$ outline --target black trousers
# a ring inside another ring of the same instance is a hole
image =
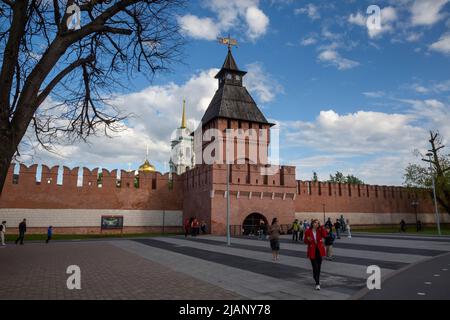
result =
[[[46,240],[46,244],[47,243],[51,240],[52,236],[48,236]]]
[[[298,231],[292,231],[292,240],[294,241],[298,241]]]
[[[24,237],[25,235],[24,233],[20,233],[18,238],[17,238],[15,242],[17,244],[20,240],[20,244],[23,244]]]
[[[320,274],[321,270],[322,258],[320,252],[318,248],[316,248],[315,257],[317,259],[310,259],[312,265],[313,271],[313,276],[317,286],[318,285],[320,284]]]

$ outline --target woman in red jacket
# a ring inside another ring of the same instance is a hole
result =
[[[311,227],[305,232],[304,239],[305,244],[307,244],[307,256],[310,260],[312,265],[313,271],[313,276],[316,283],[315,290],[320,290],[320,273],[321,269],[322,257],[326,255],[323,240],[327,235],[326,231],[320,224],[319,220],[315,219],[311,222]]]

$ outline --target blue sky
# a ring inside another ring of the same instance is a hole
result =
[[[166,171],[169,154],[170,133],[178,125],[183,97],[187,99],[189,123],[192,128],[200,119],[217,87],[213,74],[224,60],[227,49],[216,42],[216,37],[230,34],[239,40],[239,46],[232,51],[240,68],[249,71],[246,77],[246,85],[267,117],[280,125],[282,163],[296,165],[298,178],[309,179],[315,170],[324,181],[337,170],[356,175],[368,183],[399,185],[403,182],[403,169],[408,163],[421,161],[413,153],[414,149],[425,152],[428,129],[439,129],[446,143],[450,138],[450,0],[341,1],[249,0],[188,1],[183,14],[178,17],[187,42],[184,51],[184,64],[174,65],[172,72],[158,75],[151,84],[145,77],[137,77],[129,86],[133,91],[117,93],[117,105],[125,110],[132,110],[137,116],[126,123],[127,130],[114,139],[93,138],[90,145],[59,146],[58,156],[39,151],[26,161],[73,166],[105,167],[109,169],[135,167],[143,162],[147,143],[150,150],[149,159],[162,171]],[[366,25],[368,5],[377,4],[381,10],[381,30],[369,30]]]

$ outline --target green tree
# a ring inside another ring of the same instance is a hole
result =
[[[330,175],[330,178],[328,182],[335,183],[357,184],[364,184],[364,182],[360,179],[357,177],[353,175],[349,175],[345,176],[342,172],[337,171],[335,175]]]
[[[436,190],[436,197],[439,204],[446,212],[450,214],[450,154],[442,155],[442,149],[445,147],[442,143],[442,138],[438,132],[430,131],[430,138],[429,142],[431,147],[428,151],[431,156],[431,160],[424,155],[418,153],[418,155],[422,156],[422,161],[426,162],[428,165],[410,164],[405,168],[404,181],[404,185],[410,188],[419,189],[430,194],[430,196],[433,196],[431,188],[432,188],[432,177],[434,177]],[[432,174],[430,171],[430,163],[431,164]]]
[[[342,172],[337,171],[335,175],[330,175],[330,179],[329,182],[336,183],[345,183],[346,181],[345,177],[344,176]]]
[[[351,184],[357,185],[360,184],[364,184],[364,182],[360,179],[357,177],[353,175],[347,175],[346,179],[346,183]]]

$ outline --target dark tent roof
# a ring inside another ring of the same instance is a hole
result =
[[[218,79],[223,76],[223,75],[226,71],[243,76],[247,73],[247,72],[239,70],[239,69],[231,52],[231,50],[228,50],[228,53],[221,69],[215,77],[216,78]]]
[[[239,69],[235,61],[233,56],[232,55],[231,50],[228,50],[228,53],[226,58],[222,67],[222,69],[235,70],[239,70]]]
[[[202,123],[204,124],[216,118],[227,118],[252,122],[267,124],[269,123],[261,111],[260,111],[255,102],[245,87],[241,85],[232,84],[224,82],[216,92],[202,119]],[[230,49],[228,53],[222,68],[216,76],[216,78],[220,78],[226,71],[243,76],[247,72],[239,70]]]
[[[245,87],[233,85],[224,85],[218,89],[215,94],[202,119],[202,123],[205,124],[215,118],[228,118],[252,122],[263,123],[269,124],[267,120],[261,111],[260,111],[255,102]]]

